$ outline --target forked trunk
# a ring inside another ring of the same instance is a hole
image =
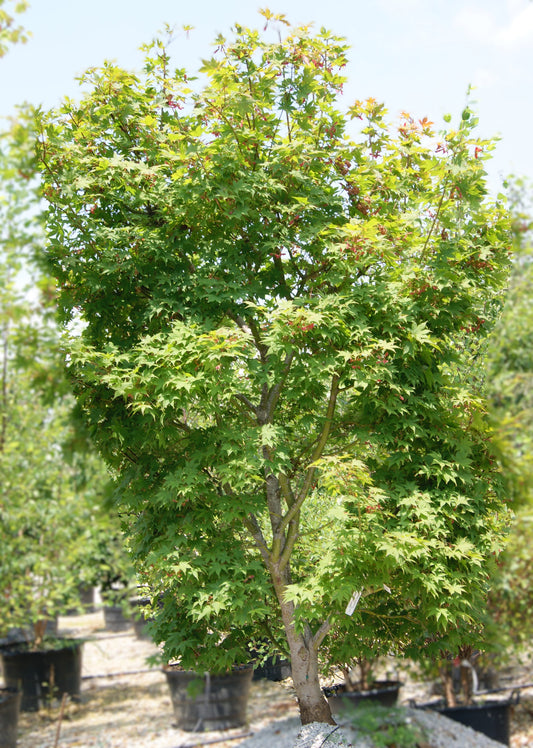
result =
[[[309,630],[304,635],[297,632],[294,623],[294,604],[284,601],[283,587],[279,582],[280,576],[275,575],[274,579],[278,582],[276,586],[288,645],[290,650],[292,677],[294,687],[298,701],[301,721],[303,725],[315,722],[320,722],[330,724],[336,724],[332,717],[330,708],[320,686],[318,661],[318,646]]]
[[[303,725],[313,722],[320,722],[330,724],[336,724],[332,717],[329,705],[321,689],[318,670],[318,655],[313,646],[308,646],[303,637],[299,636],[295,641],[289,641],[291,657],[292,678],[298,701],[301,721]]]

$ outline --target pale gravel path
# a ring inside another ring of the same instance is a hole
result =
[[[241,729],[223,732],[211,732],[196,736],[173,727],[173,713],[165,677],[159,670],[131,674],[136,670],[146,670],[145,658],[157,650],[152,642],[137,640],[131,629],[123,634],[111,635],[103,629],[103,618],[100,613],[89,616],[61,619],[62,634],[68,630],[71,635],[92,637],[84,646],[83,663],[83,676],[124,672],[120,677],[83,679],[81,705],[68,703],[57,748],[190,748],[202,741],[219,739],[213,748],[295,748],[297,735],[301,728],[295,699],[289,681],[282,684],[260,681],[252,684],[252,692],[248,713],[249,725]],[[430,748],[493,748],[500,745],[473,731],[462,732],[467,729],[435,713],[416,710],[418,720],[432,719]],[[22,714],[18,748],[53,748],[57,729],[58,708],[36,714]],[[411,681],[402,689],[404,702],[413,697],[419,703],[427,699],[427,690]],[[527,730],[513,736],[511,748],[533,747],[533,738]],[[363,742],[351,742],[358,748],[366,748]],[[329,740],[322,748],[332,748]]]
[[[374,744],[370,739],[358,737],[356,732],[347,725],[342,725],[337,729],[317,723],[302,728],[297,717],[270,726],[254,736],[240,743],[239,748],[366,748],[374,748]],[[408,709],[407,714],[410,719],[424,729],[427,739],[427,748],[502,748],[502,744],[494,741],[482,734],[433,712],[414,709]]]

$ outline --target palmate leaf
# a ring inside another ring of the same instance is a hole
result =
[[[423,345],[427,344],[435,348],[439,347],[435,340],[431,336],[426,321],[421,323],[413,326],[409,333],[409,338]]]
[[[332,34],[290,28],[282,40],[239,26],[193,86],[182,70],[172,76],[158,46],[149,51],[145,75],[136,79],[113,67],[92,76],[82,99],[44,117],[42,162],[50,241],[46,261],[57,278],[64,315],[84,321],[69,337],[69,368],[79,401],[100,449],[121,480],[116,494],[134,543],[137,568],[166,602],[156,624],[167,657],[179,655],[185,667],[227,667],[229,654],[212,647],[217,637],[231,638],[231,657],[244,656],[246,639],[285,636],[296,668],[303,650],[315,660],[321,644],[333,664],[350,632],[362,651],[410,646],[446,635],[450,647],[459,641],[469,620],[461,597],[468,596],[472,609],[482,609],[492,551],[503,539],[502,485],[474,369],[481,343],[494,321],[509,262],[508,216],[501,203],[483,197],[483,167],[474,155],[474,117],[442,133],[439,145],[427,120],[391,125],[383,105],[371,99],[356,104],[348,116],[339,105],[346,46]],[[365,603],[350,624],[343,610],[356,590]],[[188,600],[192,611],[176,635],[177,609]],[[359,128],[350,128],[350,115],[363,118]],[[72,190],[74,173],[83,188]]]

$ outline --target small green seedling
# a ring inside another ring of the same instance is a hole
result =
[[[355,707],[350,708],[343,712],[344,719],[352,726],[361,737],[370,737],[375,748],[417,748],[427,740],[422,729],[412,721],[406,709],[399,707],[385,707],[372,701],[366,704],[360,703]]]

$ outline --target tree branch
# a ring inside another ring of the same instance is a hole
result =
[[[266,362],[268,355],[268,349],[261,340],[261,336],[255,322],[252,318],[247,320],[240,315],[229,312],[228,315],[238,326],[242,331],[252,336],[253,340],[263,362]]]
[[[257,416],[257,409],[249,399],[247,396],[241,393],[237,393],[233,395],[236,399],[245,404],[248,409],[255,415]]]
[[[336,405],[336,401],[339,389],[339,374],[333,374],[328,405],[324,425],[310,460],[311,465],[320,458],[326,445],[330,433]],[[316,468],[311,466],[306,473],[303,484],[293,504],[289,509],[282,521],[280,530],[284,530],[289,524],[299,511],[311,488],[316,470]]]
[[[270,568],[271,559],[267,544],[257,519],[254,514],[249,514],[243,521],[245,527],[251,535],[255,543],[259,550],[267,568]]]
[[[293,505],[295,499],[289,479],[286,475],[282,473],[278,477],[279,482],[281,491],[284,498],[288,507]]]
[[[300,518],[299,509],[294,517],[290,520],[288,527],[285,541],[282,552],[279,558],[279,568],[283,570],[288,567],[292,552],[295,544],[299,536]]]
[[[272,387],[268,394],[268,398],[266,404],[267,422],[271,422],[273,418],[273,414],[281,393],[282,388],[289,373],[294,358],[295,352],[293,348],[286,356],[284,363],[283,369],[281,374],[281,378],[277,384]]]
[[[424,263],[426,258],[427,250],[429,243],[431,237],[441,212],[448,186],[448,178],[449,174],[446,174],[443,184],[442,192],[439,203],[437,207],[437,210],[431,225],[422,250],[420,261]]]
[[[279,481],[273,473],[269,472],[265,476],[267,504],[273,536],[272,551],[272,558],[277,561],[282,545],[283,537],[279,530],[282,518],[281,502]],[[270,457],[270,451],[267,447],[263,447],[263,454],[267,461]]]
[[[324,639],[330,631],[331,627],[331,623],[329,618],[321,624],[319,628],[314,635],[312,639],[312,644],[316,651],[318,650]]]

